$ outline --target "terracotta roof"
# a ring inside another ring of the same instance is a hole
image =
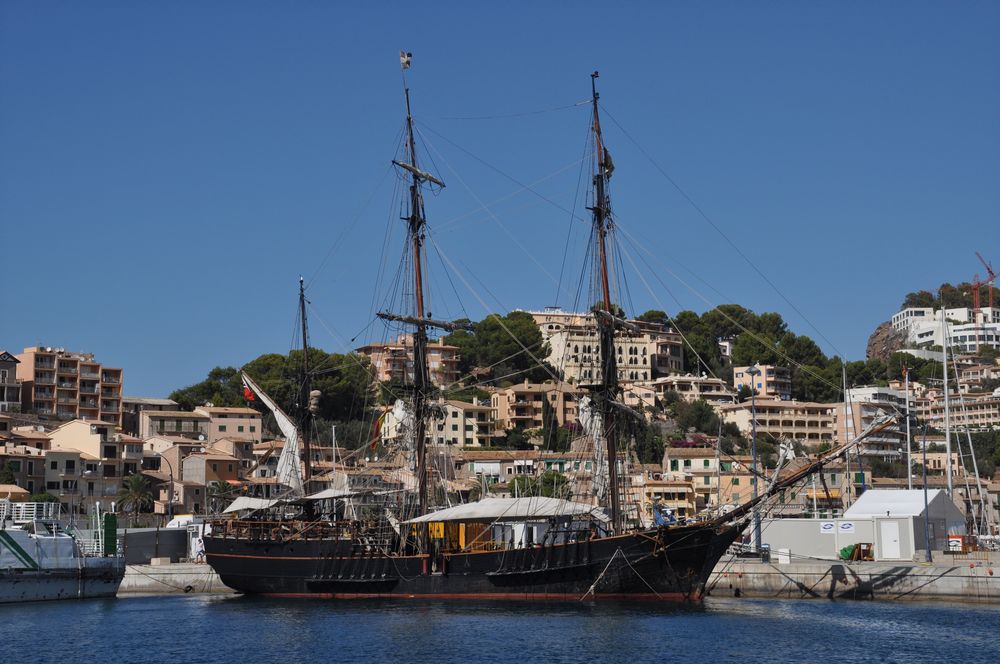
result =
[[[254,409],[246,407],[199,407],[194,410],[215,414],[242,414],[260,417],[260,412]]]
[[[185,411],[143,411],[143,415],[152,418],[181,418],[205,420],[209,420],[210,417],[201,413]]]

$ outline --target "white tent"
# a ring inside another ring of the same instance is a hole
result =
[[[911,490],[871,489],[864,492],[844,513],[844,518],[897,517],[922,517],[924,513],[924,491],[920,489]],[[944,520],[948,522],[950,532],[955,524],[960,525],[964,533],[965,517],[962,513],[948,497],[946,492],[938,489],[927,490],[928,515],[930,519]]]
[[[522,497],[520,498],[487,498],[477,502],[460,505],[430,513],[410,520],[405,523],[418,523],[448,521],[524,520],[530,519],[567,516],[590,516],[603,521],[609,520],[602,510],[591,505],[554,498],[538,497]]]

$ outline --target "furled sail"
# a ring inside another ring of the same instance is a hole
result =
[[[280,430],[285,438],[285,443],[278,461],[277,470],[277,479],[283,484],[289,487],[295,495],[302,495],[303,489],[299,456],[299,434],[296,426],[288,416],[245,372],[240,372],[244,381],[270,410],[274,416]]]

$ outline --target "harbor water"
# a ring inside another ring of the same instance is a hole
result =
[[[507,664],[526,662],[719,662],[1000,662],[1000,607],[943,603],[836,602],[709,598],[702,607],[641,603],[491,603],[286,601],[227,595],[184,595],[0,605],[0,662],[134,662],[151,663],[252,662],[500,662]]]

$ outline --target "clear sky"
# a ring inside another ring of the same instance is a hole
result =
[[[291,348],[298,274],[308,279],[314,346],[344,352],[368,325],[387,223],[395,252],[401,233],[389,166],[404,116],[398,50],[415,53],[409,80],[427,162],[449,185],[426,203],[433,232],[431,306],[434,315],[482,318],[488,311],[574,304],[584,224],[571,221],[587,127],[590,72],[599,68],[606,137],[617,165],[611,195],[638,274],[630,279],[630,315],[652,308],[706,310],[725,301],[782,314],[796,332],[814,337],[827,353],[862,359],[869,332],[894,313],[906,292],[966,280],[981,271],[974,250],[1000,265],[1000,8],[996,2],[647,2],[357,3],[315,2],[0,2],[0,213],[6,250],[0,346],[15,352],[35,343],[93,352],[106,364],[125,367],[125,393],[155,397],[202,379],[208,370]],[[449,282],[440,263],[454,267]]]

